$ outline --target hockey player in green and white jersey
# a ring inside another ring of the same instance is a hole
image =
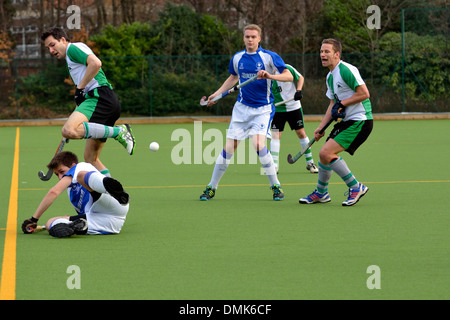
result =
[[[373,129],[373,119],[369,91],[358,70],[355,66],[341,60],[342,47],[340,42],[334,39],[324,39],[321,44],[320,55],[322,66],[330,70],[326,79],[327,91],[326,95],[331,100],[324,117],[318,127],[314,132],[316,142],[325,134],[320,134],[321,128],[332,119],[336,120],[340,118],[343,119],[335,125],[319,153],[320,159],[318,181],[316,189],[313,193],[299,200],[301,204],[323,203],[331,201],[328,191],[328,184],[333,172],[339,175],[348,187],[348,199],[341,204],[345,206],[351,206],[355,204],[368,192],[369,188],[357,180],[339,153],[345,151],[352,155],[367,139]]]
[[[274,104],[285,101],[289,101],[288,102],[275,106],[275,114],[271,126],[271,138],[270,151],[274,160],[275,165],[278,172],[279,166],[279,157],[281,146],[281,136],[285,126],[286,122],[288,122],[291,129],[295,131],[299,139],[300,145],[302,150],[308,146],[309,140],[304,128],[303,112],[301,103],[300,101],[302,97],[302,90],[304,83],[304,78],[293,66],[286,64],[287,68],[292,75],[294,80],[290,82],[282,82],[272,81],[272,92],[274,96]],[[310,148],[305,154],[306,165],[307,163],[306,169],[312,173],[317,173],[318,169],[314,163],[313,157]],[[294,100],[290,101],[292,97]]]
[[[59,59],[65,59],[69,73],[76,87],[75,94],[75,102],[77,106],[62,128],[62,136],[68,139],[87,139],[84,154],[85,161],[92,164],[102,173],[109,176],[109,171],[99,159],[101,151],[107,138],[113,138],[119,141],[126,149],[129,154],[133,154],[135,147],[135,140],[129,124],[114,126],[120,115],[121,108],[119,100],[101,67],[101,61],[88,46],[80,42],[72,43],[63,28],[53,27],[43,32],[41,38],[51,55]]]

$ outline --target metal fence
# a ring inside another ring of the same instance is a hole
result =
[[[448,8],[423,10],[407,9],[402,10],[402,33],[384,37],[385,49],[372,53],[343,53],[342,60],[355,65],[359,70],[369,89],[374,113],[427,112],[450,112],[447,93],[450,80],[448,40],[449,22]],[[231,95],[221,100],[212,108],[199,107],[199,99],[216,91],[228,76],[228,66],[231,56],[226,55],[214,56],[153,56],[101,57],[103,69],[118,95],[122,105],[122,113],[131,116],[158,116],[207,114],[220,115],[230,115],[236,96]],[[0,118],[9,117],[23,118],[31,108],[38,109],[47,109],[57,114],[69,114],[73,109],[73,96],[74,86],[70,82],[64,61],[59,61],[53,58],[22,59],[0,60]],[[305,78],[302,103],[305,114],[323,114],[328,104],[325,94],[326,90],[325,79],[328,69],[322,67],[319,54],[286,54],[281,57],[301,72]],[[43,111],[42,118],[47,115]]]

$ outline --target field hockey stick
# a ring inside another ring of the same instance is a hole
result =
[[[43,181],[49,181],[53,174],[53,170],[49,169],[45,175],[43,171],[39,171],[38,174],[39,178]],[[55,155],[61,152],[63,149],[65,145],[65,144],[69,142],[69,139],[67,139],[63,137],[55,153]]]
[[[45,225],[39,226],[39,225],[34,228],[32,227],[27,227],[27,231],[31,233],[34,233],[39,231],[46,230],[46,226]]]
[[[291,154],[288,154],[287,159],[288,163],[292,164],[296,162],[301,156],[305,154],[308,149],[314,144],[315,140],[316,139],[312,139],[308,144],[308,145],[305,149],[298,153],[297,153],[293,158]],[[331,118],[327,123],[319,132],[320,135],[322,135],[328,127],[335,119]],[[334,97],[336,102],[340,102],[339,98],[338,98],[337,94],[334,94]]]
[[[290,154],[288,154],[287,159],[288,163],[292,164],[296,162],[300,157],[304,155],[309,148],[314,144],[316,140],[314,139],[313,139],[308,143],[307,147],[300,152],[293,156]],[[327,123],[319,132],[320,135],[322,135],[328,127],[334,120],[332,117]]]
[[[257,76],[255,76],[251,78],[242,83],[235,86],[229,90],[211,99],[211,103],[212,102],[216,101],[224,97],[233,92],[238,90],[244,86],[257,79]],[[207,97],[205,96],[201,98],[200,103],[201,106],[206,106],[207,104]]]
[[[274,106],[278,106],[292,101],[294,100],[294,98],[290,98],[292,99],[285,100],[274,104]]]

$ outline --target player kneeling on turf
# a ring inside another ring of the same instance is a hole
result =
[[[76,154],[66,151],[57,154],[47,166],[58,177],[59,182],[50,189],[31,218],[25,220],[22,225],[22,229],[25,234],[32,233],[36,230],[38,220],[64,190],[68,191],[69,199],[78,215],[72,216],[60,216],[49,219],[45,226],[51,236],[60,238],[70,236],[74,234],[116,234],[120,232],[129,210],[129,196],[118,181],[102,174],[91,164],[84,162],[79,163]]]

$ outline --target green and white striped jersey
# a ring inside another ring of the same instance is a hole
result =
[[[278,82],[274,80],[272,82],[272,92],[274,96],[274,104],[283,101],[293,98],[297,90],[296,84],[299,79],[301,75],[292,65],[286,64],[287,68],[293,76],[294,81],[286,82],[281,82],[283,81]],[[277,112],[284,112],[296,110],[301,108],[301,104],[299,100],[298,102],[294,100],[289,102],[275,107]]]
[[[86,72],[87,67],[86,63],[88,55],[93,54],[92,50],[88,46],[80,42],[75,43],[71,43],[67,46],[66,57],[67,67],[71,77],[76,86],[80,83]],[[84,92],[86,93],[91,90],[98,87],[103,86],[107,86],[112,88],[105,75],[101,67],[97,74],[86,86]]]
[[[354,95],[356,87],[365,84],[365,83],[360,75],[359,70],[354,66],[341,60],[333,70],[334,71],[329,72],[326,79],[327,89],[326,96],[330,99],[335,99],[334,94],[336,94],[340,101],[349,98]],[[362,101],[362,102],[346,106],[345,111],[346,115],[345,116],[344,121],[351,120],[373,120],[371,104],[369,99]]]

